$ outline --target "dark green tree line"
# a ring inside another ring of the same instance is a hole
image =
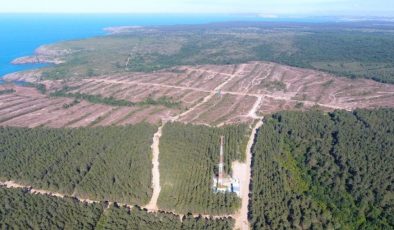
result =
[[[230,230],[235,222],[230,218],[214,219],[186,215],[182,217],[169,213],[150,213],[135,206],[130,209],[113,205],[106,210],[107,204],[103,203],[89,204],[80,202],[72,198],[60,198],[43,195],[30,194],[27,190],[21,189],[11,189],[0,186],[0,229],[7,229],[95,229],[99,230],[106,229],[123,230],[121,229],[151,230],[161,229],[166,230],[187,230],[191,229],[200,230]]]
[[[394,225],[393,211],[394,203],[392,196],[393,192],[394,134],[394,109],[380,109],[378,110],[357,110],[353,112],[338,111],[327,114],[314,111],[305,113],[297,112],[285,112],[276,114],[269,118],[260,130],[254,149],[251,209],[250,218],[253,228],[280,229],[297,228],[316,229],[391,229]]]
[[[140,124],[135,126],[64,129],[36,128],[32,129],[5,127],[0,128],[0,180],[13,180],[39,188],[65,193],[70,195],[74,193],[80,196],[100,200],[107,200],[139,204],[143,204],[149,201],[151,193],[151,151],[150,147],[156,127],[148,124]]]

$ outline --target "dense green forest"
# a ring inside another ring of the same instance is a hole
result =
[[[378,81],[388,83],[394,83],[394,52],[388,52],[388,50],[394,50],[394,34],[376,33],[370,33],[351,31],[313,31],[312,33],[303,34],[294,37],[291,45],[294,50],[286,49],[278,50],[277,44],[270,41],[259,46],[256,50],[261,60],[266,60],[293,66],[316,69],[326,71],[353,78],[369,78]]]
[[[29,194],[26,190],[18,189],[8,189],[0,186],[0,229],[84,229],[94,229],[96,224],[100,217],[103,210],[103,206],[99,204],[91,204],[89,205],[81,203],[71,198],[59,198],[42,195],[35,195]]]
[[[144,204],[149,201],[151,194],[151,151],[150,147],[153,135],[157,127],[146,124],[140,124],[132,126],[65,129],[35,128],[34,129],[6,127],[0,127],[0,180],[12,180],[39,188],[60,192],[70,195],[74,193],[79,196],[99,200],[106,200],[139,204]]]
[[[254,229],[294,229],[298,228],[307,229],[392,229],[394,225],[394,189],[393,185],[394,167],[394,109],[380,109],[378,110],[357,110],[353,112],[337,111],[328,114],[316,111],[306,112],[284,112],[276,114],[267,119],[259,131],[256,143],[253,148],[254,156],[253,160],[252,189],[250,221]]]
[[[220,193],[214,193],[212,188],[213,178],[217,171],[217,166],[219,159],[220,136],[224,134],[225,138],[224,150],[225,152],[225,171],[231,173],[231,161],[244,159],[247,139],[247,126],[243,125],[235,126],[229,126],[222,128],[212,128],[201,125],[195,125],[176,123],[168,123],[163,129],[163,134],[160,141],[160,177],[161,191],[158,204],[162,209],[173,210],[183,213],[191,212],[198,213],[221,214],[234,212],[240,205],[240,200],[235,194],[229,193],[224,194]]]
[[[227,64],[244,63],[250,61],[271,61],[299,67],[311,68],[325,71],[353,78],[368,78],[383,82],[394,83],[394,41],[394,24],[377,25],[373,23],[305,23],[245,22],[243,23],[222,23],[201,25],[149,27],[131,31],[125,34],[93,38],[82,40],[65,42],[53,45],[55,48],[73,50],[71,54],[65,57],[66,63],[46,68],[43,74],[43,78],[50,79],[62,79],[72,77],[88,77],[119,72],[138,71],[153,71],[179,65],[214,64]]]
[[[126,208],[113,206],[104,215],[100,221],[97,229],[111,229],[115,230],[122,229],[133,229],[137,230],[152,229],[175,230],[186,230],[190,229],[209,230],[231,230],[233,225],[233,220],[225,218],[216,220],[199,217],[196,218],[191,215],[185,215],[181,220],[179,216],[169,213],[160,212],[156,213],[149,213],[136,207],[130,210]]]
[[[113,205],[106,210],[107,204],[103,203],[97,204],[90,204],[82,203],[72,198],[60,198],[43,195],[34,195],[23,189],[9,189],[0,186],[0,229],[7,229],[95,229],[99,230],[106,229],[112,229],[116,230],[121,229],[152,230],[160,229],[167,230],[186,230],[190,229],[203,230],[201,229],[214,230],[218,229],[225,230],[232,229],[233,224],[233,220],[224,218],[215,220],[201,217],[194,218],[192,215],[186,215],[182,219],[178,216],[170,213],[150,213],[135,206],[131,209]]]

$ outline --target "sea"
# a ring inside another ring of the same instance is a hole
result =
[[[147,14],[0,14],[0,84],[2,82],[1,77],[6,74],[18,71],[42,67],[46,64],[37,64],[15,65],[11,64],[12,60],[19,57],[33,54],[35,49],[44,44],[49,44],[67,40],[80,39],[96,36],[105,36],[104,28],[115,26],[139,26],[162,25],[197,24],[233,21],[275,21],[284,19],[278,19],[266,18],[256,15],[229,15],[221,14],[217,15],[213,14],[207,15],[188,15],[184,14],[168,15],[155,14],[151,15]]]

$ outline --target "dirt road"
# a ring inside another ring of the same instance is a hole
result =
[[[260,106],[260,105],[262,101],[262,96],[257,96],[257,99],[251,110],[249,111],[248,116],[254,119],[260,119],[259,115],[258,117],[256,113],[256,112]]]
[[[159,83],[147,83],[133,82],[118,80],[114,80],[95,78],[90,78],[89,81],[102,82],[110,84],[121,84],[143,86],[148,86],[170,88],[174,89],[187,90],[191,90],[210,94],[192,108],[196,108],[210,100],[220,89],[222,95],[226,95],[251,96],[261,98],[259,97],[264,97],[277,100],[284,100],[284,101],[304,103],[306,105],[316,105],[328,108],[337,109],[344,109],[349,110],[350,108],[343,106],[333,104],[323,103],[318,103],[313,101],[305,100],[292,99],[293,95],[289,94],[290,95],[281,95],[283,96],[268,94],[270,93],[252,93],[231,91],[225,90],[221,90],[223,87],[241,72],[239,69],[236,74],[231,75],[228,79],[218,86],[213,90],[209,90],[195,87],[190,87],[171,85]],[[185,112],[176,118],[182,117],[188,114],[194,110],[190,109]]]
[[[262,117],[260,117],[258,121],[252,130],[251,134],[248,141],[246,149],[246,163],[234,162],[233,167],[234,176],[240,180],[241,196],[241,209],[234,215],[235,221],[235,225],[234,229],[238,229],[245,230],[249,229],[248,215],[249,197],[249,189],[251,176],[252,147],[255,141],[256,134],[258,129],[263,125]]]
[[[0,181],[0,185],[4,186],[8,188],[25,188],[30,189],[29,192],[33,194],[36,194],[47,195],[61,198],[68,197],[67,195],[59,193],[53,192],[46,190],[39,189],[35,189],[30,186],[20,184],[13,181],[9,181],[3,182]],[[92,203],[99,203],[99,201],[94,201],[89,199],[85,199],[76,197],[73,198],[75,198],[81,202]]]
[[[165,124],[164,122],[158,129],[158,131],[154,134],[152,146],[151,145],[153,157],[152,160],[153,167],[152,168],[152,183],[153,193],[150,201],[144,208],[148,209],[149,210],[158,210],[157,203],[158,198],[161,190],[160,181],[159,160],[159,155],[160,151],[159,150],[159,146],[160,138],[162,134],[162,129]]]
[[[0,181],[0,186],[4,186],[7,188],[22,188],[30,190],[28,192],[32,194],[39,195],[45,195],[49,196],[62,198],[71,197],[79,201],[80,202],[92,204],[93,203],[99,203],[104,201],[99,201],[95,200],[85,199],[75,196],[71,196],[64,194],[53,192],[47,190],[35,189],[31,187],[33,186],[25,185],[21,184],[14,181]],[[196,218],[200,216],[204,218],[215,219],[233,218],[233,216],[231,215],[209,215],[194,213],[192,213],[193,217],[197,217]],[[159,209],[155,210],[148,209],[146,210],[150,213],[161,212],[171,213],[178,216],[182,217],[186,214],[181,214]],[[118,205],[124,207],[131,209],[136,206],[132,204],[121,203],[117,202]],[[106,201],[110,204],[112,204],[116,202],[117,201]]]
[[[210,94],[204,98],[201,102],[198,103],[188,110],[183,113],[178,115],[179,116],[176,116],[171,120],[175,121],[185,116],[191,112],[196,108],[207,102],[220,90],[229,82],[234,78],[238,76],[244,70],[245,66],[246,65],[241,65],[237,71],[233,74],[228,74],[230,77],[222,83],[219,85],[213,90],[202,90],[203,92],[209,92]],[[196,90],[201,90],[200,88],[187,87],[187,89]]]

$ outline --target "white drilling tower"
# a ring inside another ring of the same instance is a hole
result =
[[[224,136],[221,136],[220,141],[220,152],[218,168],[218,175],[213,177],[213,188],[215,192],[233,192],[240,196],[239,183],[239,181],[226,174],[224,171]]]
[[[218,184],[221,185],[223,184],[223,176],[224,160],[224,151],[223,147],[224,143],[224,136],[221,136],[220,143],[220,158],[219,165],[218,180]]]

